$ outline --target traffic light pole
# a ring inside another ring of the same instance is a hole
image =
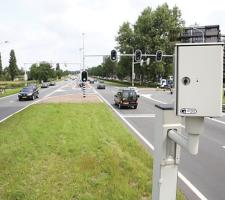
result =
[[[132,62],[132,88],[134,85],[134,81],[135,77],[133,76],[135,76],[134,71],[134,66],[135,62],[134,64],[135,60],[134,62],[135,55],[134,54],[134,50],[133,48]]]

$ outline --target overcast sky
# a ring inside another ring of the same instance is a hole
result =
[[[19,67],[28,68],[29,64],[23,64],[43,61],[66,63],[81,62],[82,34],[84,32],[85,54],[109,54],[110,50],[116,46],[115,40],[119,27],[124,21],[128,21],[133,24],[144,8],[148,6],[155,8],[166,1],[171,8],[176,5],[181,9],[183,19],[185,20],[187,26],[196,23],[200,25],[212,25],[216,24],[220,25],[221,32],[225,35],[225,0],[219,0],[208,1],[204,0],[171,0],[167,1],[155,0],[63,0],[0,0],[0,51],[2,55],[3,66],[7,66],[8,64],[10,50],[14,48],[16,55]],[[87,58],[85,62],[88,67],[101,64],[102,58]],[[79,65],[67,65],[67,69],[79,70]],[[7,44],[1,43],[6,40],[10,42]]]

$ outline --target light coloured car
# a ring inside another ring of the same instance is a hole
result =
[[[137,87],[128,87],[129,90],[134,90],[136,93],[138,98],[139,96],[140,98],[140,94],[139,91]]]

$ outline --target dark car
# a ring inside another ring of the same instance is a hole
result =
[[[41,86],[41,88],[48,88],[49,87],[49,83],[47,82],[43,82]]]
[[[18,97],[19,101],[23,100],[24,99],[30,99],[34,100],[34,99],[39,97],[39,92],[37,88],[31,87],[26,87],[24,88],[19,92]]]
[[[51,81],[49,84],[49,86],[55,86],[56,85],[55,81]]]
[[[125,89],[121,89],[123,90],[119,90],[115,96],[114,94],[114,101],[116,106],[117,104],[119,108],[126,107],[134,107],[132,108],[136,109],[138,105],[138,98],[136,93],[135,90]]]
[[[105,89],[106,87],[103,80],[100,80],[97,86],[97,89]]]

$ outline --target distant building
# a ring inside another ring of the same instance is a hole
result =
[[[221,34],[219,25],[210,25],[206,26],[202,26],[186,27],[184,29],[180,36],[180,41],[183,43],[200,43],[204,41],[205,43],[216,42],[221,42]],[[224,49],[224,76],[225,74],[225,47]],[[225,76],[224,77],[225,79]]]
[[[201,26],[189,27],[185,27],[183,32],[182,33],[180,37],[181,42],[186,43],[194,43],[203,42],[203,39],[205,43],[206,42],[217,42],[221,41],[221,35],[219,25],[211,25],[207,26]],[[203,37],[204,35],[204,38]]]

